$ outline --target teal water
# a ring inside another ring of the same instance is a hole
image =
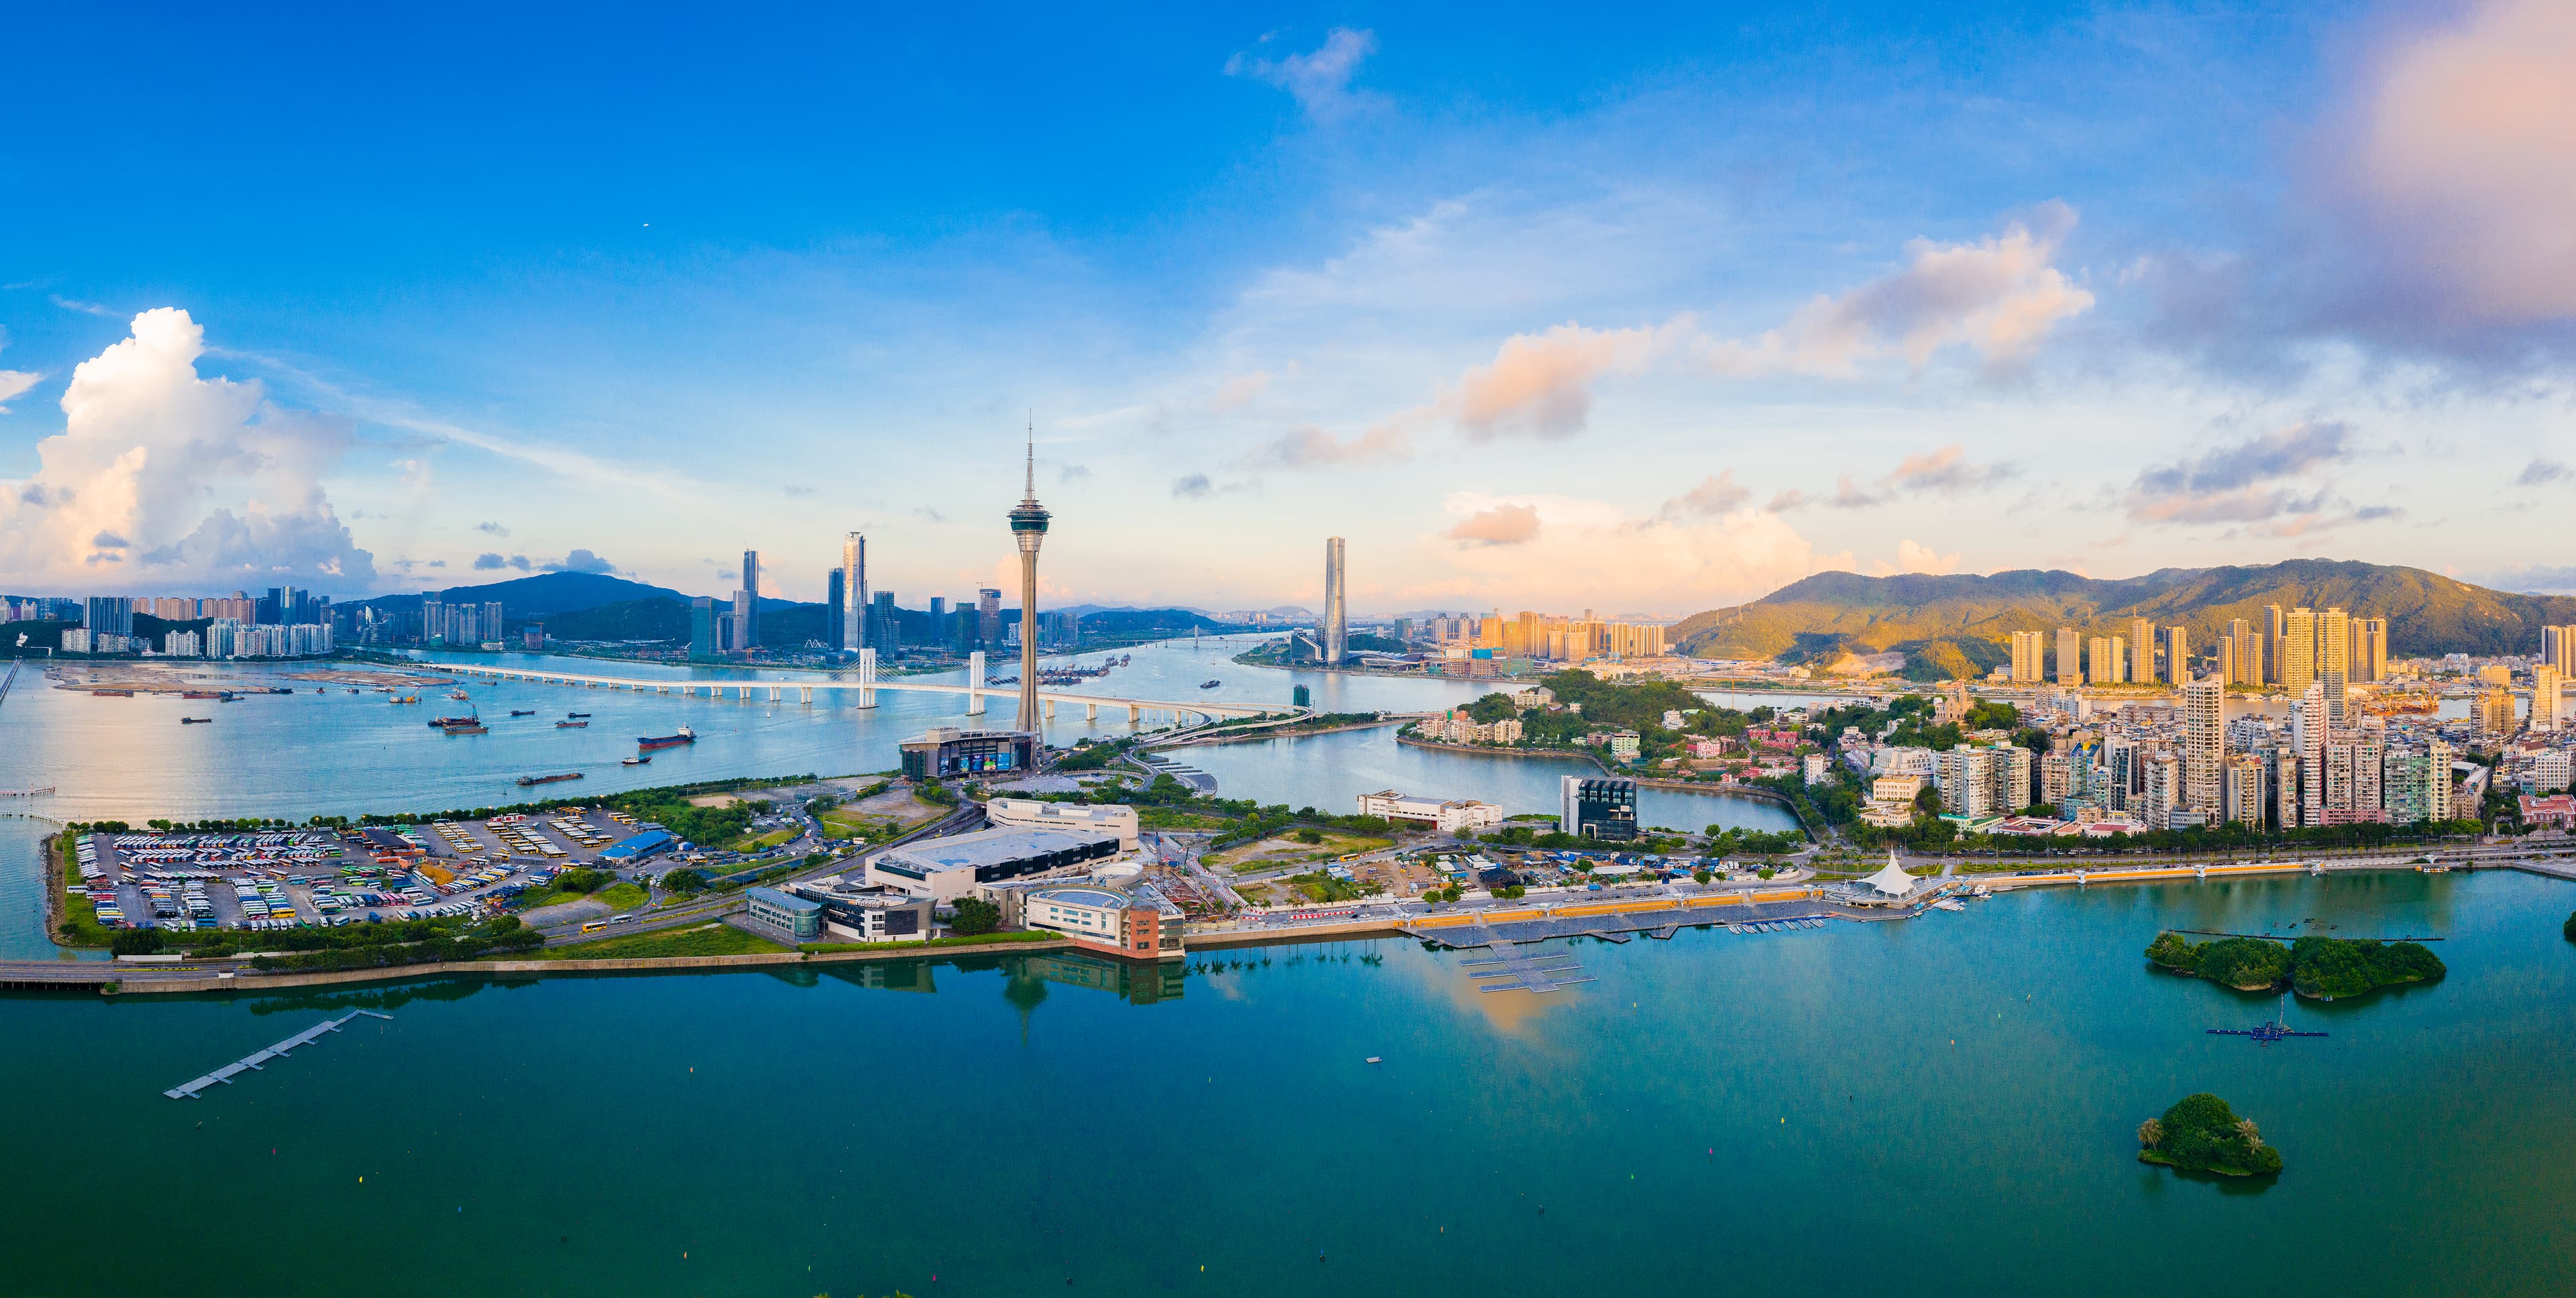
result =
[[[1457,957],[1394,941],[1210,954],[1159,1004],[1095,988],[1102,966],[902,966],[865,975],[587,978],[220,1001],[1,999],[0,1247],[12,1292],[53,1295],[793,1295],[1726,1293],[2155,1294],[2204,1283],[2270,1294],[2558,1294],[2575,1278],[2576,951],[2557,934],[2576,889],[2520,875],[2401,875],[2025,893],[1909,923],[1570,947],[1598,980],[1549,998],[1471,993]],[[2201,1029],[2258,1022],[2273,1002],[2147,971],[2137,953],[2159,927],[2249,928],[2315,916],[2348,932],[2439,931],[2445,983],[2288,1014],[2334,1035],[2263,1049]],[[2199,1183],[2133,1161],[2135,1124],[2198,1089],[2227,1096],[2288,1158],[2272,1185]],[[392,1024],[365,1022],[196,1103],[163,1100],[160,1090],[362,1002],[389,1007]]]

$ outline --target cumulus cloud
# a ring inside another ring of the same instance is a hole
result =
[[[604,574],[609,574],[615,571],[613,564],[586,548],[574,548],[565,558],[542,565],[547,571]]]
[[[1336,120],[1356,108],[1363,101],[1349,86],[1360,65],[1378,47],[1373,31],[1334,27],[1321,46],[1310,52],[1275,58],[1237,52],[1224,65],[1227,75],[1248,77],[1287,90],[1312,118],[1322,121]],[[1264,45],[1274,37],[1264,36]]]
[[[24,581],[95,585],[196,580],[214,587],[270,579],[341,588],[369,586],[375,578],[374,558],[355,543],[326,497],[319,477],[350,445],[347,421],[268,402],[260,383],[201,378],[195,366],[205,347],[202,328],[183,310],[161,308],[134,317],[129,336],[76,368],[60,402],[66,417],[64,432],[37,443],[38,470],[27,480],[0,488],[0,569]],[[128,542],[114,548],[94,543],[103,534]]]
[[[1372,461],[1409,459],[1411,453],[1410,438],[1399,428],[1389,425],[1376,426],[1346,441],[1338,440],[1322,429],[1312,425],[1300,425],[1257,447],[1248,458],[1251,466],[1302,469]]]
[[[507,537],[511,535],[511,531],[507,527],[495,522],[485,521],[477,524],[476,530],[488,534],[501,537]]]
[[[1750,490],[1737,482],[1732,469],[1706,477],[1690,490],[1665,502],[1659,511],[1660,517],[1672,517],[1681,515],[1716,516],[1732,512],[1743,507],[1750,497]]]
[[[488,552],[477,556],[471,565],[475,570],[482,571],[500,570],[506,568],[521,571],[533,571],[536,565],[526,555],[513,555],[506,558],[497,553]]]
[[[1752,339],[1706,343],[1698,359],[1711,371],[1731,375],[1798,374],[1848,377],[1864,363],[1898,356],[1919,369],[1945,348],[1966,347],[1992,372],[2020,367],[2057,324],[2089,311],[2096,299],[2052,264],[2060,246],[2077,221],[2073,208],[2055,201],[2040,206],[2031,222],[2012,221],[2002,233],[1975,243],[1940,244],[1920,238],[1907,245],[1904,268],[1840,296],[1817,297],[1779,328]]]
[[[1692,314],[1677,315],[1659,325],[1599,329],[1573,322],[1505,338],[1489,361],[1465,369],[1429,402],[1384,420],[1380,427],[1408,431],[1447,421],[1473,442],[1517,436],[1552,441],[1584,432],[1593,414],[1596,389],[1606,379],[1639,376],[1670,366],[1732,378],[1790,374],[1857,378],[1875,363],[1900,359],[1919,370],[1945,351],[1963,348],[1992,373],[2019,369],[2059,323],[2090,310],[2095,299],[2052,264],[2076,219],[2071,207],[2049,202],[2028,222],[2017,222],[1978,243],[1942,244],[1915,240],[1902,269],[1840,296],[1817,297],[1780,327],[1751,340],[1711,338]],[[1419,224],[1436,232],[1440,213]]]
[[[1193,473],[1177,478],[1172,485],[1171,494],[1176,498],[1203,498],[1211,493],[1213,485],[1205,473]]]
[[[1594,383],[1608,375],[1641,373],[1690,331],[1692,324],[1686,316],[1660,327],[1596,330],[1567,322],[1535,335],[1515,335],[1504,342],[1492,362],[1467,369],[1440,401],[1438,410],[1453,417],[1470,439],[1480,441],[1516,434],[1551,440],[1582,432],[1592,412]]]
[[[1540,535],[1541,521],[1535,506],[1520,504],[1502,504],[1473,514],[1443,532],[1444,538],[1470,545],[1499,546],[1519,545],[1536,539]]]
[[[2562,462],[2536,457],[2520,472],[2515,481],[2518,486],[2539,486],[2567,479],[2572,471]]]

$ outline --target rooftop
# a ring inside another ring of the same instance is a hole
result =
[[[999,828],[935,839],[887,851],[882,858],[900,858],[915,865],[944,870],[988,866],[1064,851],[1105,841],[1116,845],[1119,836],[1111,832],[1068,829]]]

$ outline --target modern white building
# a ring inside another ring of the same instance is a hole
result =
[[[1391,789],[1376,793],[1359,795],[1358,814],[1431,827],[1442,833],[1456,834],[1494,828],[1504,820],[1504,809],[1496,805],[1474,800],[1439,801],[1402,795]]]
[[[998,827],[1116,833],[1121,850],[1134,850],[1139,844],[1139,816],[1136,807],[1122,804],[1098,805],[1045,802],[1027,799],[995,798],[985,804],[986,818]]]
[[[1106,830],[1033,830],[1013,827],[933,839],[884,851],[867,862],[866,882],[945,904],[975,892],[977,885],[1037,874],[1074,865],[1107,860],[1119,854],[1119,836]]]

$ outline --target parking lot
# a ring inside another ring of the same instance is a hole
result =
[[[569,809],[530,815],[505,814],[486,821],[437,822],[426,826],[240,833],[98,833],[83,837],[75,848],[85,891],[101,923],[110,927],[271,930],[290,927],[501,912],[522,891],[545,888],[563,869],[597,866],[600,855],[643,830],[629,815],[607,809]]]

